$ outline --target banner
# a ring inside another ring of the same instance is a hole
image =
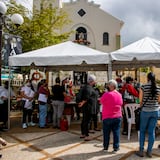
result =
[[[2,50],[2,56],[3,64],[4,66],[8,66],[8,57],[10,56],[17,55],[22,53],[22,41],[21,37],[16,35],[12,35],[5,33],[3,36],[4,42],[4,46]]]

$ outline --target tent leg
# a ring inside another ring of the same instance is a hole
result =
[[[111,80],[112,78],[112,63],[109,63],[108,66],[108,80]]]
[[[11,96],[10,92],[11,94],[11,68],[9,65],[9,82],[8,86],[9,84],[8,89],[8,96],[9,94],[8,99],[8,127],[7,125],[9,131],[10,128],[10,108],[11,102],[10,104],[11,99],[10,95]]]

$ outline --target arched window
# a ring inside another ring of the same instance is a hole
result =
[[[103,45],[109,45],[109,36],[108,32],[104,32],[103,35]]]
[[[84,27],[80,27],[76,29],[75,39],[74,42],[79,43],[85,45],[89,45],[90,43],[87,39],[87,31]]]
[[[81,40],[79,39],[83,40],[87,40],[87,30],[83,27],[79,27],[76,31],[76,36],[75,39],[77,40]]]

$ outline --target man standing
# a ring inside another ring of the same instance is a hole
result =
[[[61,85],[60,84],[60,79],[58,76],[55,80],[55,84],[56,83],[53,87],[52,85],[52,91],[53,97],[52,101],[53,113],[53,127],[56,128],[60,128],[60,120],[62,116],[64,109],[64,103],[65,91],[65,87]]]
[[[93,88],[95,85],[96,81],[96,77],[93,75],[89,75],[88,78],[87,83],[88,81],[87,85],[84,86],[82,90],[83,94],[82,93],[81,102],[77,105],[80,107],[82,107],[83,116],[81,124],[81,130],[82,136],[81,134],[80,138],[84,138],[85,141],[88,141],[92,139],[93,138],[89,137],[89,125],[91,117],[91,114],[94,114],[94,111],[96,114],[96,110],[98,103],[97,98],[98,100],[98,96],[94,88]]]

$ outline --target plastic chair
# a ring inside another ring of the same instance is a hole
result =
[[[130,140],[131,130],[132,124],[135,124],[135,111],[134,113],[135,109],[138,109],[136,108],[140,107],[140,105],[135,103],[131,103],[129,104],[125,104],[124,109],[126,114],[126,118],[128,123],[128,140]],[[139,138],[139,132],[138,134],[138,140]],[[130,111],[130,115],[129,113]]]

